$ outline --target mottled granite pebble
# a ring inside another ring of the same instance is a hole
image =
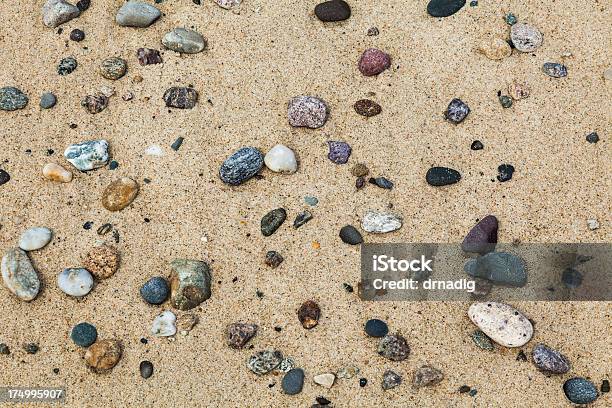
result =
[[[227,159],[224,162],[220,168],[219,173],[219,177],[224,183],[235,186],[240,185],[257,174],[262,168],[264,164],[264,156],[259,150],[253,147],[243,147],[235,152]]]
[[[198,98],[198,93],[195,89],[187,87],[171,87],[164,92],[163,99],[167,107],[172,107],[182,109],[190,109],[194,108],[197,102]]]
[[[0,90],[0,110],[9,111],[13,111],[17,110],[22,109],[26,106],[28,102],[28,98],[20,89],[13,87],[2,87]]]
[[[301,95],[291,99],[288,104],[288,116],[289,124],[294,127],[305,127],[313,129],[322,127],[327,121],[329,113],[329,109],[325,101],[319,98],[311,96]]]
[[[543,344],[537,344],[532,351],[532,359],[534,364],[541,370],[548,373],[559,374],[564,374],[570,370],[570,363],[567,357],[555,350]]]
[[[374,48],[369,48],[364,51],[360,58],[358,64],[358,68],[361,73],[365,76],[374,76],[380,74],[391,66],[391,57],[386,53],[378,49]]]

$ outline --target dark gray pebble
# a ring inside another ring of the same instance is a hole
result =
[[[39,346],[35,343],[28,343],[24,345],[24,350],[29,354],[36,354],[39,350]]]
[[[557,78],[566,77],[567,75],[567,68],[564,64],[548,62],[543,64],[542,71],[547,75],[551,77]]]
[[[601,393],[606,393],[610,392],[610,384],[609,380],[605,379],[602,381],[601,388],[600,386]]]
[[[427,183],[433,186],[443,186],[453,184],[459,182],[461,179],[461,174],[457,171],[453,169],[444,167],[432,167],[427,171],[426,178]]]
[[[576,404],[587,404],[595,401],[598,397],[598,393],[596,388],[592,382],[582,377],[574,377],[566,381],[563,386],[563,389],[566,396],[570,401]]]
[[[312,214],[308,211],[304,211],[300,213],[299,213],[295,219],[293,225],[295,229],[296,229],[305,224],[313,218]]]
[[[378,177],[376,178],[371,178],[369,179],[369,183],[373,184],[381,188],[390,190],[392,189],[394,185],[391,181],[384,177]]]
[[[361,234],[356,228],[351,225],[347,225],[342,227],[340,231],[339,235],[342,241],[350,245],[357,245],[363,243],[363,239]]]
[[[39,105],[42,109],[49,109],[55,106],[57,100],[54,94],[50,92],[47,92],[42,95],[40,100]]]
[[[184,138],[183,137],[179,137],[172,143],[171,147],[174,151],[178,151],[182,144],[184,140]]]
[[[396,387],[400,385],[402,381],[402,377],[398,374],[391,370],[386,370],[383,375],[382,386],[383,390],[388,390]]]
[[[513,287],[523,287],[527,281],[527,274],[525,262],[518,256],[510,253],[500,252],[491,252],[474,259],[469,259],[466,263],[464,267],[465,272],[471,276],[486,279],[498,285]]]
[[[73,29],[70,34],[69,39],[70,37],[70,40],[77,42],[83,41],[85,38],[85,32],[79,29]]]
[[[4,170],[0,169],[0,186],[7,183],[9,180],[10,182],[10,177],[9,173]]]
[[[472,334],[471,336],[474,343],[480,348],[484,350],[491,351],[495,349],[491,340],[485,333],[480,330],[475,330]]]
[[[569,360],[559,352],[550,348],[543,344],[537,344],[532,351],[532,358],[534,363],[540,370],[551,373],[558,374],[563,374],[569,371],[570,367]]]
[[[12,111],[21,109],[25,107],[28,102],[28,98],[20,89],[13,87],[2,87],[0,90],[0,110],[8,111]]]
[[[462,243],[462,250],[466,252],[485,254],[486,253],[494,250],[498,239],[498,219],[493,215],[487,215],[474,226],[467,234]]]
[[[221,166],[219,172],[219,177],[224,183],[235,186],[243,183],[257,174],[262,169],[264,162],[264,156],[259,150],[253,147],[243,147],[231,155]]]
[[[348,19],[351,15],[351,10],[349,5],[345,1],[341,0],[331,0],[319,4],[316,6],[314,12],[318,19],[324,22],[331,22],[342,21]]]
[[[276,251],[268,251],[266,254],[265,261],[266,265],[272,268],[276,268],[283,262],[284,258]]]
[[[140,293],[142,297],[147,303],[157,305],[162,303],[167,300],[170,294],[170,289],[168,284],[166,280],[162,277],[153,277],[146,282],[140,289]]]
[[[457,124],[462,122],[467,116],[470,112],[469,106],[464,102],[457,98],[453,98],[449,104],[445,112],[445,116],[447,120],[453,123]]]
[[[302,391],[304,380],[304,371],[300,368],[294,368],[287,372],[283,378],[281,385],[284,392],[289,395],[294,395],[298,394]]]
[[[428,3],[427,10],[428,14],[433,17],[447,17],[452,15],[459,11],[465,4],[467,0],[432,0]]]
[[[410,349],[405,338],[399,334],[391,335],[388,334],[380,340],[378,348],[378,354],[390,360],[395,361],[401,361],[406,359],[410,353]]]
[[[139,366],[141,377],[145,379],[146,379],[150,378],[153,374],[153,370],[154,370],[153,364],[149,361],[145,360],[140,363],[140,368]]]
[[[570,289],[574,289],[578,287],[582,284],[583,279],[582,272],[572,268],[568,268],[563,271],[562,276],[562,281],[566,287]]]
[[[599,141],[599,137],[597,133],[595,132],[593,132],[589,134],[586,136],[587,143],[588,142],[593,144],[598,142]]]
[[[389,330],[387,324],[383,321],[379,319],[371,319],[366,322],[364,329],[367,335],[378,338],[383,337],[387,335]]]
[[[94,343],[97,339],[97,329],[92,325],[86,322],[82,322],[74,326],[71,331],[70,336],[72,340],[77,346],[84,347],[88,347]]]
[[[195,89],[187,87],[171,87],[164,93],[163,98],[165,102],[167,107],[172,107],[182,109],[189,109],[194,108],[196,104],[198,99],[198,93]]]
[[[76,69],[78,64],[76,59],[72,57],[67,57],[62,59],[58,65],[57,71],[59,75],[64,76],[65,76],[71,73]]]
[[[476,150],[474,151],[481,150],[485,147],[484,146],[479,140],[475,140],[471,145],[471,150]]]
[[[503,182],[505,182],[511,180],[515,169],[511,164],[503,164],[498,167],[498,171],[499,173],[497,177],[498,181]]]
[[[329,160],[336,164],[346,164],[351,154],[352,150],[349,144],[345,142],[337,141],[328,141],[329,151],[328,156]]]
[[[0,343],[0,355],[10,355],[10,350],[8,346],[4,343]]]
[[[87,10],[90,6],[90,0],[80,0],[76,3],[76,7],[82,12]]]
[[[278,208],[273,210],[272,210],[262,217],[261,222],[261,231],[264,236],[270,236],[285,222],[287,215],[285,208]]]

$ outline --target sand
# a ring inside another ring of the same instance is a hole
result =
[[[67,406],[200,406],[267,407],[309,406],[322,394],[339,407],[412,406],[568,406],[561,384],[572,376],[589,376],[597,385],[610,376],[610,303],[570,303],[514,302],[536,324],[534,339],[522,349],[528,353],[538,341],[559,349],[572,360],[571,372],[547,379],[529,362],[517,361],[515,348],[486,352],[475,347],[469,336],[474,329],[466,314],[468,303],[363,302],[342,289],[344,281],[356,286],[359,279],[359,248],[342,244],[337,233],[347,222],[356,225],[366,209],[384,209],[390,202],[406,221],[398,233],[365,237],[368,242],[459,242],[476,220],[492,212],[500,219],[500,242],[610,242],[610,86],[601,76],[610,63],[611,11],[603,2],[514,1],[504,6],[486,0],[442,21],[426,15],[426,2],[351,2],[353,16],[344,23],[323,24],[312,14],[316,2],[245,0],[238,15],[206,0],[200,7],[187,0],[167,0],[157,6],[165,15],[148,29],[120,28],[113,21],[121,1],[95,0],[84,15],[62,26],[63,34],[42,25],[39,2],[2,2],[0,28],[0,85],[19,87],[30,96],[30,103],[22,112],[0,112],[0,164],[13,178],[0,188],[0,251],[15,245],[22,230],[37,225],[50,227],[56,236],[48,247],[30,255],[45,285],[37,300],[26,304],[0,289],[0,341],[11,346],[11,356],[0,356],[0,386],[67,386]],[[169,262],[178,256],[209,261],[214,281],[212,298],[194,310],[201,321],[188,336],[169,341],[148,335],[153,318],[165,308],[146,306],[137,290],[148,277],[170,274]],[[95,230],[108,221],[120,231],[121,269],[80,301],[65,296],[55,285],[56,275],[65,267],[79,266],[81,256],[100,239]],[[279,142],[291,147],[299,155],[300,171],[290,176],[263,171],[264,177],[233,189],[216,177],[221,162],[237,148],[252,145],[266,151]],[[43,181],[41,169],[49,160],[70,167],[61,154],[69,144],[92,138],[107,138],[119,169],[77,173],[70,185]],[[533,54],[516,54],[498,63],[474,52],[480,40],[491,35],[506,37],[508,28],[501,17],[509,10],[544,33],[544,45]],[[82,351],[68,339],[70,327],[83,320],[96,324],[101,339],[120,338],[125,349],[123,358],[110,374],[96,376],[85,368]],[[303,393],[296,396],[282,395],[279,376],[257,377],[244,366],[251,353],[267,347],[279,348],[307,371]],[[161,35],[177,26],[193,27],[209,39],[210,49],[202,54],[181,56],[165,50],[163,65],[141,67],[136,60],[137,47],[160,48]],[[381,318],[407,338],[413,352],[406,362],[392,363],[375,354],[377,341],[365,337],[361,326],[371,317]],[[299,93],[325,98],[332,110],[328,123],[320,130],[291,129],[286,120],[286,102]],[[319,198],[312,221],[296,231],[288,223],[268,239],[258,231],[261,216],[280,205],[287,209],[290,221],[304,208],[305,194]],[[119,176],[131,176],[143,185],[133,205],[118,213],[108,213],[99,202],[104,186]],[[375,78],[364,78],[355,67],[362,50],[373,45],[392,54],[392,69]],[[224,327],[235,321],[252,321],[261,327],[251,350],[233,351],[224,344]],[[200,92],[200,101],[194,110],[168,112],[161,98],[167,87],[192,85]],[[356,378],[339,381],[330,391],[312,384],[312,376],[348,364],[358,365],[369,382],[363,389]],[[396,183],[392,192],[369,187],[356,193],[349,167],[365,161],[374,175],[384,175]],[[464,179],[450,188],[432,188],[425,183],[424,173],[434,164],[460,169]],[[93,116],[79,106],[81,98],[104,85],[114,86],[117,94],[104,112]],[[515,78],[528,81],[533,94],[507,110],[500,107],[496,94]],[[446,379],[435,388],[414,390],[409,383],[415,369],[426,362],[444,371]],[[295,310],[307,299],[317,299],[323,311],[319,326],[308,332],[299,325]],[[113,55],[128,59],[128,75],[117,82],[103,79],[97,71],[100,61]],[[453,96],[468,102],[473,111],[464,123],[453,127],[441,115]],[[348,165],[339,166],[327,161],[327,140],[347,140],[354,151]],[[383,106],[383,114],[367,120],[353,112],[353,102],[368,96]],[[566,63],[569,77],[555,80],[541,74],[541,64],[550,60]],[[386,368],[404,375],[406,384],[384,393],[379,384]],[[63,78],[55,73],[59,59],[71,55],[78,59],[78,70]],[[501,163],[512,163],[517,171],[509,183],[492,182]],[[263,264],[265,252],[272,249],[280,251],[286,261],[274,271]],[[55,109],[40,111],[38,97],[49,90],[59,97]],[[153,361],[156,373],[148,380],[141,379],[137,367],[142,359]],[[88,37],[81,43],[67,41],[72,28],[82,28]],[[144,156],[146,146],[162,145],[165,157]],[[41,349],[35,356],[24,353],[22,343],[37,342]],[[479,390],[474,398],[456,391],[464,383]],[[186,139],[178,153],[168,147],[179,135]],[[594,130],[603,139],[595,145],[584,140]],[[585,221],[597,218],[602,228],[591,232]],[[484,151],[468,149],[474,138],[483,141]],[[371,25],[380,28],[380,36],[365,36]],[[120,99],[129,90],[136,95],[129,103]],[[82,229],[86,220],[95,223],[91,230]],[[596,406],[609,404],[609,393]]]

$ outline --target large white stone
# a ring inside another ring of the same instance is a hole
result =
[[[158,315],[155,319],[152,326],[151,330],[151,334],[157,337],[164,337],[173,336],[177,330],[175,325],[176,321],[176,315],[170,311],[165,311]]]
[[[526,344],[533,336],[533,327],[530,321],[520,312],[511,306],[506,304],[495,302],[478,302],[471,305],[468,311],[469,318],[488,336],[494,341],[499,344],[506,347],[520,347]]]
[[[34,227],[25,231],[21,236],[19,242],[19,247],[25,251],[31,251],[43,248],[51,241],[52,237],[52,231],[45,227]]]
[[[294,152],[287,147],[281,144],[277,144],[264,156],[264,161],[267,167],[273,172],[286,173],[293,173],[297,171],[297,161]]]
[[[94,281],[90,272],[83,268],[66,268],[58,275],[57,280],[58,287],[65,293],[71,296],[80,297],[87,295],[93,287]]]

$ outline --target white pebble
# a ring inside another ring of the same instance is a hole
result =
[[[515,23],[511,29],[511,39],[514,45],[517,50],[525,53],[534,51],[542,45],[543,41],[543,36],[536,27],[523,23]]]
[[[588,219],[587,222],[588,228],[591,230],[595,230],[599,228],[600,226],[598,220],[594,219]]]
[[[160,315],[156,317],[153,323],[151,330],[151,334],[158,337],[166,337],[173,336],[177,330],[175,325],[176,321],[176,315],[170,311],[163,311]]]
[[[164,152],[162,148],[158,145],[151,145],[145,149],[145,155],[152,156],[160,157],[164,156]]]
[[[52,181],[67,183],[72,181],[73,175],[70,171],[59,165],[54,163],[47,163],[43,168],[42,172],[45,179]]]
[[[530,321],[521,313],[512,307],[506,304],[495,302],[478,302],[471,305],[468,311],[469,318],[488,336],[494,341],[499,344],[506,347],[520,347],[526,344],[533,337],[533,327]]]
[[[89,271],[83,268],[66,268],[57,276],[57,285],[63,292],[71,296],[80,297],[87,295],[93,287],[94,281],[92,276]]]
[[[287,147],[281,144],[277,144],[265,155],[264,160],[267,167],[273,172],[286,173],[293,173],[297,171],[297,161],[294,152]]]
[[[31,251],[43,248],[45,246],[51,241],[52,236],[52,232],[50,229],[43,227],[34,227],[25,231],[21,236],[19,242],[19,247],[26,251]]]
[[[368,210],[362,219],[362,227],[366,232],[377,233],[388,233],[399,229],[402,225],[402,218],[398,215],[391,213],[387,213]]]
[[[313,381],[317,384],[322,386],[326,388],[331,388],[333,385],[336,377],[334,374],[330,373],[323,373],[325,374],[320,374],[313,377]]]

